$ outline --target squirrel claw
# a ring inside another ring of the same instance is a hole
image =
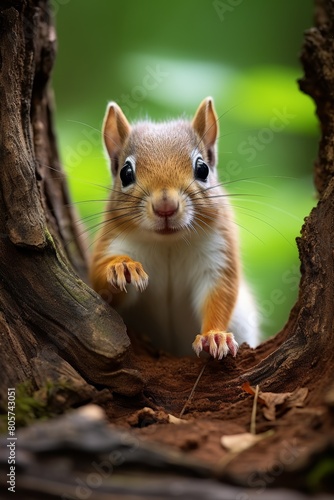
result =
[[[131,261],[123,261],[109,264],[107,274],[108,282],[114,287],[120,291],[127,292],[126,285],[130,283],[134,285],[137,290],[142,292],[146,289],[148,282],[148,276],[139,262]]]
[[[209,332],[202,334],[197,335],[194,342],[193,342],[192,346],[198,357],[200,352],[204,350],[210,354],[214,358],[220,360],[224,357],[230,352],[234,358],[236,356],[238,348],[238,344],[235,340],[233,334],[216,330],[210,330]]]

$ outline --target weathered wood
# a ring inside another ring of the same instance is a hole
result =
[[[56,38],[48,0],[0,1],[0,236],[0,358],[2,369],[0,392],[4,397],[8,388],[29,379],[37,389],[46,383],[52,362],[55,364],[54,383],[58,366],[60,378],[65,360],[88,381],[113,386],[113,375],[128,382],[125,393],[136,392],[141,386],[141,376],[132,370],[119,372],[121,360],[127,350],[129,342],[123,322],[81,279],[86,277],[86,256],[76,228],[76,217],[69,203],[66,180],[59,161],[52,121],[52,101],[49,87],[49,79],[55,56]],[[78,390],[76,401],[85,400],[92,387],[77,375],[72,381]],[[46,353],[50,358],[45,364],[45,376],[43,377],[43,364],[39,364],[36,372],[36,359],[45,359]],[[80,378],[81,395],[77,382]]]
[[[291,313],[288,321],[278,338],[282,340],[281,346],[251,372],[244,376],[253,383],[261,383],[278,391],[284,388],[308,384],[313,385],[319,397],[323,389],[322,385],[328,383],[321,375],[328,370],[332,371],[334,364],[334,310],[333,306],[334,288],[334,262],[333,258],[334,238],[334,56],[334,0],[316,0],[316,26],[306,32],[301,58],[304,67],[305,75],[300,81],[301,89],[315,99],[316,111],[321,123],[321,139],[319,145],[318,157],[315,162],[315,182],[319,195],[319,201],[303,225],[301,237],[297,240],[301,264],[301,278],[298,300]]]
[[[228,358],[221,363],[209,362],[184,417],[189,418],[188,426],[169,428],[167,413],[179,414],[202,366],[202,360],[178,358],[149,351],[135,339],[132,351],[125,357],[129,343],[122,320],[81,280],[86,274],[85,252],[75,228],[75,215],[70,207],[65,178],[60,165],[52,123],[52,100],[47,86],[55,54],[55,34],[50,18],[49,3],[45,0],[0,1],[0,326],[1,362],[0,395],[5,396],[8,387],[30,379],[35,389],[43,391],[43,382],[49,379],[57,389],[49,405],[63,409],[99,397],[95,385],[103,384],[115,392],[112,405],[105,404],[111,421],[134,427],[137,436],[168,444],[200,454],[201,448],[207,446],[202,456],[217,462],[216,474],[247,487],[256,473],[265,486],[282,484],[287,477],[293,487],[299,470],[299,485],[304,488],[305,466],[312,467],[316,453],[332,453],[334,434],[332,425],[334,349],[334,271],[333,267],[334,223],[334,0],[316,0],[316,27],[306,32],[302,55],[305,76],[300,83],[302,89],[314,98],[322,129],[322,135],[315,167],[315,181],[319,194],[319,202],[305,222],[298,242],[302,275],[298,299],[282,332],[253,351],[243,345],[236,359]],[[262,431],[274,427],[275,435],[230,462],[219,466],[219,459],[224,456],[219,439],[222,434],[248,431],[252,400],[240,387],[245,380],[261,384],[261,391],[286,392],[302,386],[310,390],[305,409],[281,409],[283,415],[274,422],[269,422],[258,412],[257,425]],[[37,456],[36,469],[27,472],[26,492],[35,491],[40,464]],[[60,494],[50,472],[50,482],[44,490],[41,478],[38,485],[45,496]],[[280,459],[290,443],[295,458],[292,464]],[[241,489],[232,491],[233,496],[246,494],[251,499],[259,493]],[[143,405],[157,410],[147,421]],[[144,375],[147,380],[142,398],[128,398],[141,392]],[[66,493],[73,494],[74,485],[65,477],[66,488]],[[283,468],[279,475],[271,474],[277,464]],[[271,498],[266,489],[263,497]]]
[[[269,489],[258,483],[256,488],[248,486],[223,484],[215,478],[215,469],[188,457],[186,453],[163,448],[159,446],[143,442],[127,432],[110,427],[100,414],[97,407],[89,406],[48,422],[41,422],[18,432],[18,440],[20,447],[17,463],[21,468],[17,478],[19,486],[15,492],[16,496],[23,500],[28,498],[63,499],[93,498],[97,500],[108,500],[112,498],[128,500],[146,500],[150,498],[165,500],[179,499],[192,500],[242,499],[249,500],[307,500],[310,496],[283,487],[276,489]],[[0,439],[0,488],[4,493],[3,498],[12,498],[6,491],[6,478],[7,454],[2,451],[8,441]],[[313,500],[330,500],[333,496],[323,494],[311,496]]]

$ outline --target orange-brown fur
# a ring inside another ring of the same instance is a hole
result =
[[[91,262],[90,275],[93,288],[103,296],[110,291],[113,306],[121,308],[127,301],[126,285],[130,283],[138,289],[139,294],[150,282],[142,263],[125,254],[110,255],[110,245],[121,245],[121,241],[137,237],[138,245],[142,244],[141,238],[148,238],[152,227],[152,245],[169,245],[175,240],[175,245],[180,245],[179,240],[172,234],[159,234],[161,224],[172,225],[157,218],[154,208],[164,206],[165,199],[171,207],[177,206],[178,229],[193,244],[209,234],[213,242],[217,233],[217,241],[224,241],[224,246],[217,248],[217,277],[198,311],[202,319],[201,334],[197,336],[193,346],[198,354],[203,348],[219,359],[230,350],[235,355],[237,347],[232,334],[226,333],[236,304],[240,282],[240,269],[237,237],[231,210],[218,185],[206,190],[195,182],[191,154],[196,146],[204,161],[213,168],[215,163],[215,144],[218,131],[217,119],[211,100],[206,99],[200,106],[192,123],[181,120],[164,124],[142,122],[131,128],[119,107],[115,104],[111,105],[105,119],[104,126],[105,143],[111,160],[114,182],[107,208],[103,227],[98,237]],[[122,189],[119,172],[126,159],[134,155],[136,160],[136,182],[127,192]],[[182,229],[183,220],[187,220],[190,201],[195,208],[196,219],[192,227]],[[199,267],[205,263],[198,262]]]

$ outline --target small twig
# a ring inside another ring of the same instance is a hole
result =
[[[259,392],[259,385],[256,385],[253,403],[251,418],[250,431],[250,433],[255,435],[256,433],[256,420],[257,408],[257,404]]]
[[[233,450],[229,450],[227,454],[223,458],[218,461],[216,468],[216,473],[220,475],[225,468],[226,468],[229,463],[241,454],[246,451],[259,442],[270,437],[275,434],[275,430],[271,429],[262,433],[255,436],[253,433],[254,439],[248,443],[247,447],[242,447],[239,449]],[[244,435],[242,434],[239,435],[243,440],[248,437],[249,437],[250,433],[245,433]]]
[[[180,413],[179,418],[183,418],[182,417],[187,407],[191,401],[194,395],[194,393],[199,382],[207,365],[211,358],[209,358],[203,365],[199,374],[191,391],[189,396],[182,409]]]

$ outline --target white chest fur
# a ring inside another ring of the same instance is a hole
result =
[[[191,241],[160,241],[150,242],[143,240],[142,235],[135,235],[111,242],[107,252],[111,255],[126,255],[142,264],[149,277],[149,283],[147,289],[142,293],[135,290],[130,284],[127,288],[128,293],[118,310],[127,325],[137,332],[148,335],[156,346],[179,355],[191,354],[191,345],[195,337],[201,331],[201,313],[203,304],[208,294],[216,284],[219,274],[226,264],[225,250],[226,244],[222,236],[214,232],[207,234],[207,238],[199,238],[193,237]],[[239,323],[245,309],[250,309],[250,301],[245,299],[245,291],[243,287],[243,305],[239,303],[236,309],[239,317],[234,323]],[[244,339],[252,343],[251,334],[245,331]]]
[[[149,277],[149,283],[147,288],[142,294],[129,285],[127,295],[119,310],[126,323],[135,330],[149,335],[154,343],[164,349],[178,353],[191,352],[191,344],[196,334],[200,333],[201,325],[201,311],[203,303],[209,291],[214,285],[218,277],[218,270],[225,265],[224,252],[225,243],[219,235],[213,233],[206,238],[194,238],[190,241],[178,240],[166,243],[165,238],[161,241],[145,241],[140,236],[132,235],[120,241],[116,240],[109,245],[108,252],[112,255],[127,255],[142,264]]]

